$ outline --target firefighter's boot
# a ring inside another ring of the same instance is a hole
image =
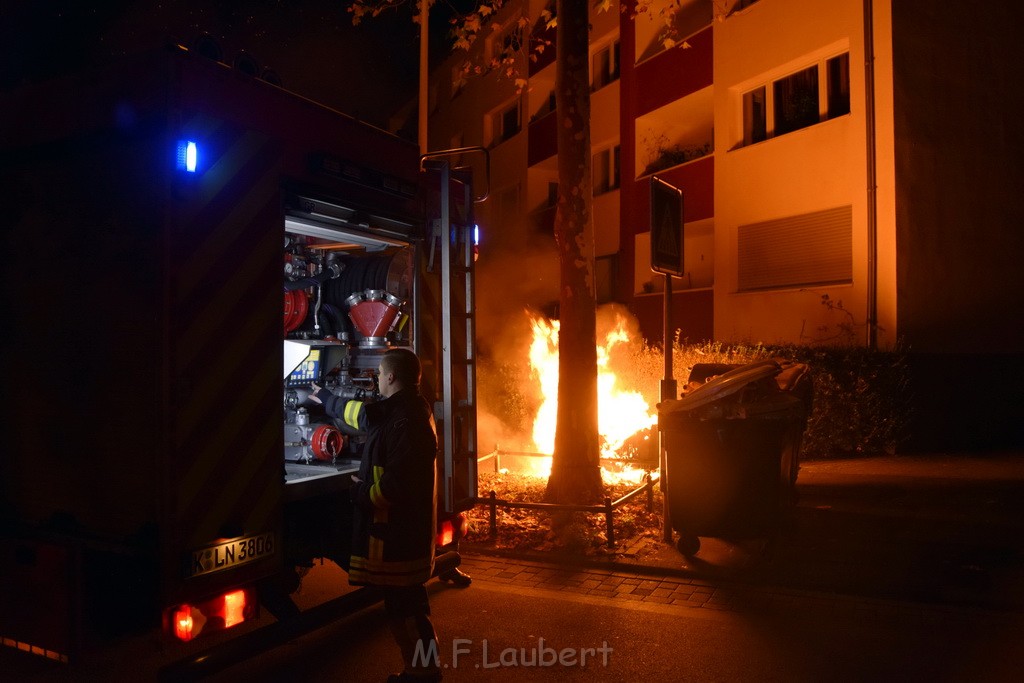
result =
[[[443,582],[452,584],[458,587],[468,587],[472,582],[472,578],[467,574],[463,572],[457,567],[456,567],[439,574],[438,579]]]

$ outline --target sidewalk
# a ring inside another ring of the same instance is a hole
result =
[[[774,586],[868,598],[1024,612],[1024,453],[1009,454],[902,456],[803,463],[798,480],[799,500],[792,519],[770,546],[762,540],[736,542],[702,537],[700,551],[693,558],[684,558],[672,544],[649,538],[626,539],[610,559],[579,560],[551,553],[509,554],[515,557],[587,567],[608,567],[645,574]],[[498,555],[483,545],[466,545],[467,554]]]

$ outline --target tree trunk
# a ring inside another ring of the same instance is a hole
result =
[[[558,0],[556,44],[556,114],[558,122],[557,143],[559,186],[555,224],[555,233],[560,265],[560,306],[558,407],[553,465],[546,492],[547,501],[562,503],[585,503],[599,500],[603,492],[600,470],[597,419],[597,368],[595,311],[596,291],[593,276],[594,251],[590,135],[589,36],[588,2],[577,0]]]

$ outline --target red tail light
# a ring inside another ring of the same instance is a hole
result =
[[[226,629],[255,618],[257,614],[257,602],[251,589],[238,589],[196,604],[181,604],[171,608],[165,613],[165,622],[167,630],[180,641],[187,642],[203,633]]]
[[[450,518],[445,520],[439,524],[435,543],[439,546],[445,546],[466,536],[468,532],[468,519],[465,514],[460,512]]]
[[[223,615],[225,628],[229,628],[237,624],[242,623],[245,619],[245,611],[247,603],[246,594],[244,590],[239,590],[224,595],[224,606]]]
[[[444,521],[442,524],[437,536],[436,542],[438,546],[445,546],[453,542],[454,538],[454,529],[452,523],[449,521]]]

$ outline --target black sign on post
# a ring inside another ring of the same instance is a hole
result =
[[[682,277],[684,273],[683,228],[683,194],[681,190],[652,175],[650,184],[651,244],[651,266],[653,271],[663,274]]]
[[[651,241],[651,266],[653,271],[663,274],[665,282],[663,332],[665,367],[665,377],[661,383],[661,401],[677,399],[677,386],[673,375],[672,362],[673,354],[668,350],[673,349],[672,298],[672,277],[684,275],[683,222],[683,194],[681,190],[652,175],[650,187]],[[672,539],[671,517],[666,485],[668,478],[668,462],[663,433],[660,427],[660,414],[659,410],[660,470],[661,490],[666,493],[663,499],[663,540],[670,543]]]

